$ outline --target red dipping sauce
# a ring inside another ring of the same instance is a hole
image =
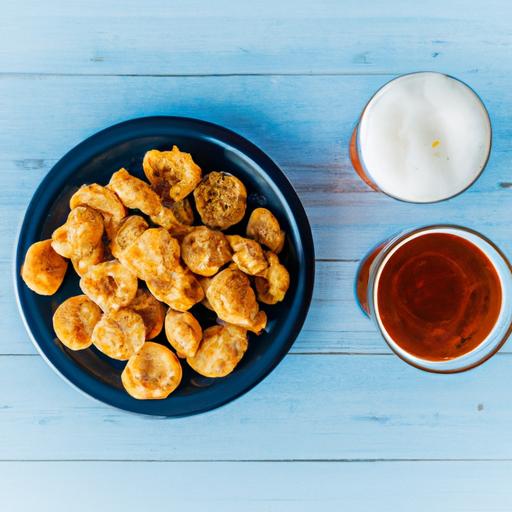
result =
[[[449,233],[428,233],[409,240],[394,252],[384,266],[377,284],[376,311],[384,328],[395,343],[411,355],[430,361],[441,361],[457,358],[473,350],[485,340],[498,320],[502,302],[502,288],[498,274],[493,264],[482,250],[464,238]]]

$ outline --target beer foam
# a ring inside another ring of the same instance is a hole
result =
[[[491,128],[487,111],[479,98],[468,86],[453,78],[435,72],[423,72],[402,76],[390,82],[377,92],[368,104],[362,116],[358,131],[358,145],[360,158],[368,175],[382,191],[398,199],[414,202],[433,202],[451,197],[467,188],[478,176],[487,161],[491,140]]]

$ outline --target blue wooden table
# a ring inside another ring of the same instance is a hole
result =
[[[512,507],[512,343],[480,368],[462,375],[438,376],[416,371],[393,356],[354,303],[352,288],[357,262],[373,244],[403,227],[446,221],[470,226],[489,236],[512,258],[512,4],[508,1],[321,1],[91,0],[2,0],[0,13],[0,508],[5,511],[54,510],[167,510],[238,511],[383,510],[510,511]],[[313,303],[304,328],[289,355],[265,381],[236,402],[207,414],[186,419],[160,420],[130,415],[93,402],[64,383],[34,351],[17,313],[11,281],[12,254],[17,228],[34,189],[56,161],[82,139],[107,126],[134,117],[160,114],[191,116],[218,123],[241,133],[265,150],[286,172],[302,199],[313,227],[318,261]],[[440,70],[461,78],[477,90],[488,107],[493,125],[493,152],[487,169],[476,185],[458,198],[436,205],[409,205],[370,191],[353,173],[347,155],[348,138],[361,108],[374,90],[397,74],[417,70]]]

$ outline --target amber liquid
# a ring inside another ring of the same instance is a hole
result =
[[[399,248],[390,258],[384,267],[378,284],[377,296],[378,312],[382,323],[390,337],[409,354],[426,360],[439,361],[457,358],[471,351],[483,342],[498,320],[502,301],[502,291],[499,277],[495,268],[487,256],[476,246],[462,237],[445,233],[430,233],[412,239]]]
[[[369,186],[374,190],[377,191],[379,190],[377,186],[368,178],[364,170],[359,158],[357,148],[357,126],[354,130],[350,140],[349,147],[349,155],[354,169],[361,179]]]

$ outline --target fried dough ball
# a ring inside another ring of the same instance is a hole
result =
[[[130,174],[125,168],[122,168],[111,176],[108,187],[115,192],[125,206],[131,209],[137,209],[149,216],[157,215],[161,209],[162,205],[159,196],[151,188],[149,184]]]
[[[92,343],[92,332],[102,315],[101,309],[85,295],[80,295],[69,298],[58,306],[53,316],[53,328],[59,340],[67,347],[72,350],[80,350],[88,348]]]
[[[111,244],[111,251],[113,256],[119,259],[122,252],[125,249],[130,245],[150,227],[144,218],[138,215],[130,215],[123,220],[113,238]]]
[[[168,206],[173,213],[177,221],[181,224],[191,226],[194,222],[194,215],[190,200],[188,197],[187,197],[179,201],[174,202]]]
[[[87,206],[100,212],[103,216],[106,233],[109,238],[113,236],[119,224],[126,214],[125,207],[115,193],[108,189],[98,184],[91,184],[81,186],[70,199],[70,208],[74,209],[80,206]]]
[[[146,342],[143,346],[135,355],[131,357],[121,375],[121,379],[126,391],[134,398],[139,399],[166,399],[179,385],[182,378],[182,370],[180,362],[172,351],[166,347],[157,343],[151,342]]]
[[[229,268],[222,271],[213,277],[207,288],[206,296],[213,309],[219,318],[224,321],[258,333],[266,326],[266,316],[265,312],[259,310],[259,308],[254,291],[251,287],[249,279],[244,273],[239,270]]]
[[[247,331],[240,327],[228,324],[223,326],[214,326],[209,328],[204,331],[203,338],[195,355],[187,358],[188,364],[198,373],[207,377],[223,377],[231,373],[240,361],[248,348],[248,344]]]
[[[99,244],[101,244],[104,227],[103,219],[100,213],[86,206],[82,206],[71,210],[66,223],[68,233],[67,234],[68,240],[72,247],[72,253],[71,257],[79,259],[89,256]]]
[[[236,235],[228,235],[227,238],[231,247],[234,252],[232,259],[238,268],[245,273],[251,275],[255,275],[261,273],[267,268],[268,264],[263,251],[259,243],[253,240]]]
[[[204,298],[204,293],[202,287],[192,273],[182,268],[178,268],[170,273],[165,279],[148,279],[146,283],[151,293],[160,301],[170,306],[172,309],[183,312],[189,309]]]
[[[278,221],[274,215],[266,208],[256,208],[251,214],[247,225],[246,232],[247,236],[255,240],[268,248],[274,253],[279,254],[284,246],[285,238],[285,232],[281,229]]]
[[[149,340],[155,338],[161,331],[164,323],[165,309],[163,305],[148,291],[142,288],[139,288],[135,297],[130,304],[129,308],[137,313],[142,317],[146,331],[146,339]]]
[[[159,196],[156,192],[152,190],[149,184],[131,175],[126,169],[123,168],[112,175],[108,187],[112,189],[119,197],[126,207],[133,209],[137,209],[149,216],[154,223],[161,226],[175,234],[184,234],[188,232],[190,228],[186,225],[182,225],[176,218],[172,210],[163,206]]]
[[[212,276],[226,263],[231,260],[231,250],[227,239],[221,232],[212,230],[204,226],[194,228],[194,230],[183,238],[181,246],[181,255],[183,260],[190,270],[199,275],[206,276]]]
[[[54,231],[52,235],[52,248],[59,254],[64,257],[77,259],[78,260],[89,255],[101,242],[104,229],[104,224],[102,216],[98,211],[86,206],[79,206],[70,211],[66,223]]]
[[[80,281],[80,287],[85,294],[99,306],[105,312],[112,310],[117,310],[123,307],[128,306],[135,296],[137,291],[138,285],[137,277],[120,263],[117,259],[91,266],[83,276]]]
[[[172,151],[165,151],[151,150],[146,153],[143,160],[143,168],[146,176],[159,195],[164,199],[168,197],[175,201],[179,201],[183,199],[194,190],[201,180],[202,170],[193,160],[189,153],[181,152],[177,146],[173,146]]]
[[[181,358],[194,357],[202,338],[202,329],[196,318],[189,312],[179,312],[169,309],[165,318],[165,331],[167,339],[171,345],[176,351],[178,356]]]
[[[56,253],[66,258],[71,258],[73,252],[72,247],[68,239],[68,232],[66,224],[64,224],[53,231],[52,236],[51,243],[52,247]]]
[[[97,264],[103,261],[104,257],[104,249],[102,241],[102,237],[104,229],[104,220],[102,214],[96,210],[87,206],[78,206],[69,212],[68,218],[65,224],[54,231],[52,235],[52,246],[56,252],[63,256],[71,259],[75,271],[81,276],[87,271],[90,266]]]
[[[151,221],[156,224],[163,227],[169,231],[173,236],[181,236],[185,235],[191,231],[191,226],[181,223],[176,217],[172,209],[162,206],[162,207],[158,214],[150,216]]]
[[[120,253],[120,259],[121,263],[140,279],[145,280],[163,278],[180,265],[180,247],[179,242],[175,239],[163,228],[150,228],[145,231]]]
[[[290,278],[288,270],[279,261],[278,256],[271,252],[266,252],[266,256],[269,263],[269,266],[261,276],[255,276],[255,284],[258,298],[261,302],[272,305],[283,300],[290,284]]]
[[[68,264],[66,260],[59,255],[52,247],[52,239],[37,242],[31,245],[26,254],[24,262],[21,269],[21,276],[26,285],[33,291],[40,295],[52,295],[58,290],[64,279]]]
[[[91,266],[101,263],[105,260],[105,254],[104,247],[102,242],[101,242],[89,252],[90,253],[82,255],[80,258],[71,257],[71,261],[75,270],[79,276],[83,276]]]
[[[194,196],[197,209],[203,223],[213,229],[217,229],[224,230],[231,226],[236,224],[241,221],[244,216],[246,208],[247,193],[244,184],[236,177],[226,173],[220,172],[209,172],[203,179],[194,191]]]
[[[146,330],[141,316],[130,309],[124,308],[115,311],[106,312],[101,319],[96,325],[92,333],[92,342],[96,348],[111,358],[118,360],[126,360],[139,351],[144,344]]]

